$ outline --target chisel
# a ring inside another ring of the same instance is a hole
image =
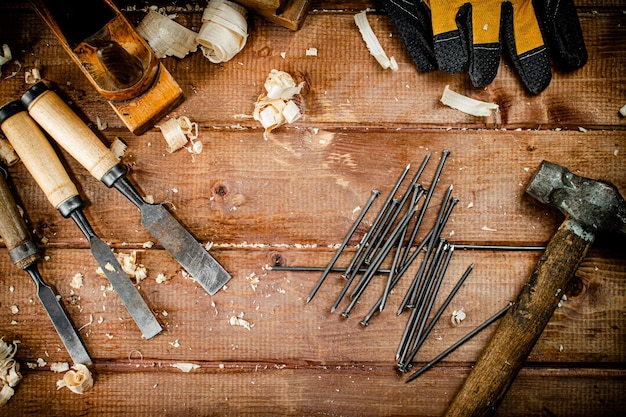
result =
[[[91,365],[92,361],[78,334],[51,287],[44,282],[37,268],[37,262],[40,258],[39,250],[32,240],[24,220],[19,213],[18,208],[5,180],[2,172],[0,176],[0,235],[5,243],[10,257],[14,264],[28,272],[35,282],[37,289],[37,294],[56,330],[74,363],[78,364]]]
[[[83,202],[76,189],[47,138],[36,123],[28,114],[20,100],[14,100],[0,108],[0,127],[15,149],[17,154],[45,194],[52,205],[66,218],[71,217],[89,241],[91,252],[109,281],[146,339],[150,339],[161,332],[162,328],[145,302],[124,271],[108,245],[96,236],[82,211]]]
[[[141,223],[150,233],[209,294],[213,295],[227,283],[231,276],[178,221],[162,205],[150,204],[145,201],[126,177],[126,169],[90,129],[53,90],[49,89],[44,82],[39,82],[29,89],[22,97],[22,101],[31,115],[46,132],[94,176],[108,187],[114,187],[139,208],[141,215]]]

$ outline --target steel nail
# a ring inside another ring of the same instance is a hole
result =
[[[501,318],[509,310],[513,303],[509,302],[507,306],[491,317],[458,341],[425,365],[407,378],[406,383],[411,382],[444,358],[460,346],[472,338],[494,322]]]
[[[338,249],[330,262],[315,286],[307,299],[307,303],[311,301],[319,289],[342,252],[359,225],[371,206],[374,201],[381,193],[376,189],[372,189],[372,194],[368,200],[365,206],[353,224],[351,228],[348,232],[344,240]]]
[[[395,194],[401,185],[409,170],[412,164],[408,163],[400,175],[391,191],[371,225],[370,228],[364,237],[357,251],[342,276],[346,279],[352,273],[352,269],[362,253],[369,245],[370,239],[377,229],[380,222],[387,211],[392,201]],[[359,269],[363,262],[362,259],[356,269]]]
[[[396,226],[390,237],[381,250],[379,255],[375,259],[372,264],[371,272],[366,272],[361,280],[363,283],[358,293],[355,294],[350,304],[344,313],[345,318],[348,315],[364,291],[365,288],[373,276],[376,269],[381,265],[390,249],[394,245],[398,238],[401,230],[405,227],[408,222],[415,213],[415,211],[408,212],[404,215],[402,220]]]
[[[452,256],[454,252],[454,246],[448,246],[447,250],[448,252],[445,259],[437,273],[437,277],[435,286],[429,295],[426,306],[423,313],[416,333],[414,337],[415,342],[411,351],[404,359],[404,363],[401,368],[404,372],[413,360],[418,351],[421,346],[421,341],[423,338],[424,329],[438,293],[444,278]]]

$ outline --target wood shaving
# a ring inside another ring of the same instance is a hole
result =
[[[14,360],[14,357],[17,351],[17,347],[18,341],[8,344],[0,337],[0,406],[6,404],[14,394],[13,388],[17,385],[22,378],[22,376],[19,370],[19,363]]]
[[[80,273],[76,273],[72,278],[70,282],[70,287],[77,289],[81,288],[84,284],[83,283],[83,275]]]
[[[170,278],[164,274],[163,273],[159,273],[156,278],[156,282],[160,284],[170,280]]]
[[[440,100],[442,104],[443,104],[455,109],[474,116],[490,116],[495,113],[499,113],[499,105],[492,103],[477,100],[452,91],[447,84]]]
[[[76,364],[72,366],[72,370],[70,370],[64,375],[62,380],[57,380],[57,390],[66,387],[76,394],[81,394],[93,387],[93,378],[88,368],[82,364]]]
[[[175,363],[171,364],[171,368],[172,367],[179,369],[184,372],[189,372],[195,369],[201,368],[199,364],[190,363],[178,362],[180,363]]]
[[[0,69],[5,64],[11,61],[12,59],[12,53],[9,46],[7,44],[3,44],[2,47],[2,54],[0,54]]]
[[[459,311],[455,310],[452,313],[451,318],[451,322],[453,326],[457,326],[466,318],[466,314],[463,310],[462,307]]]
[[[394,71],[398,70],[398,66],[397,63],[393,57],[389,58],[383,49],[378,39],[374,33],[367,19],[367,10],[358,13],[354,16],[354,20],[370,53],[384,69],[390,69]]]
[[[171,19],[151,9],[148,13],[136,28],[138,32],[148,43],[158,57],[163,59],[167,56],[174,56],[178,58],[184,58],[188,53],[197,51],[196,33]]]
[[[229,61],[244,48],[248,37],[247,12],[245,8],[233,2],[226,0],[210,0],[207,6],[204,10],[202,18],[203,23],[196,38],[196,42],[199,43],[204,56],[212,63],[220,63]]]
[[[229,320],[229,324],[232,326],[239,326],[243,327],[248,330],[252,330],[250,329],[255,326],[243,318],[244,317],[244,313],[242,311],[239,315],[235,316],[231,316]]]
[[[147,268],[142,264],[137,262],[137,255],[136,251],[131,251],[130,253],[116,252],[115,255],[121,266],[123,271],[131,278],[135,278],[136,282],[138,283],[147,277]],[[105,275],[100,267],[95,271],[101,275]],[[106,264],[105,269],[113,270],[108,267],[114,268],[110,264]]]
[[[108,128],[108,124],[102,120],[98,115],[96,118],[97,129],[100,131],[106,130]]]
[[[297,84],[291,75],[286,72],[272,69],[264,82],[264,86],[266,93],[259,96],[255,105],[253,113],[253,118],[261,123],[264,129],[264,138],[267,140],[269,132],[286,123],[293,123],[301,117],[300,109],[292,99],[295,95],[300,94],[304,85],[304,81]]]
[[[28,84],[34,84],[38,82],[42,79],[40,72],[38,68],[32,68],[32,69],[25,72],[25,83]]]
[[[114,141],[111,144],[109,149],[116,157],[119,160],[123,157],[126,151],[127,147],[127,146],[119,137],[115,137]]]
[[[194,122],[191,122],[189,118],[185,116],[171,118],[163,124],[158,126],[157,126],[161,131],[165,139],[167,145],[166,149],[169,153],[173,153],[186,145],[191,140],[193,148],[194,140],[198,138],[198,124]],[[200,153],[202,149],[200,148],[198,153]]]
[[[66,372],[70,370],[70,366],[68,362],[55,362],[50,364],[50,370],[57,373]]]

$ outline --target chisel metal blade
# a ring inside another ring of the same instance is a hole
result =
[[[89,240],[92,254],[96,260],[115,291],[129,312],[146,339],[150,339],[162,331],[162,328],[138,291],[134,286],[124,271],[108,245],[96,236],[91,236]]]
[[[63,343],[74,363],[79,364],[90,365],[93,363],[77,332],[51,287],[44,282],[38,272],[33,266],[26,269],[29,273],[37,285],[37,295],[41,302]]]
[[[140,205],[141,223],[150,233],[211,296],[218,291],[230,280],[231,276],[205,249],[162,205],[144,203]]]

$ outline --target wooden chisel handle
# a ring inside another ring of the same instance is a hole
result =
[[[47,87],[43,82],[39,82],[28,90],[22,97],[22,101],[27,108],[30,115],[58,144],[83,166],[97,179],[101,180],[119,161],[115,156],[101,141],[98,137],[58,95]]]
[[[78,196],[78,192],[54,150],[44,134],[36,123],[29,115],[20,101],[13,101],[0,108],[0,127],[24,164],[53,206],[58,209],[62,204],[71,198]]]
[[[567,219],[559,228],[551,240],[513,306],[502,319],[488,345],[483,351],[462,387],[453,400],[446,413],[447,417],[469,417],[493,415],[546,326],[592,242],[593,236],[583,230],[575,221]]]
[[[38,260],[40,256],[36,246],[32,241],[31,236],[27,228],[26,224],[19,211],[16,203],[3,176],[0,174],[0,234],[6,245],[12,261],[23,270]]]

